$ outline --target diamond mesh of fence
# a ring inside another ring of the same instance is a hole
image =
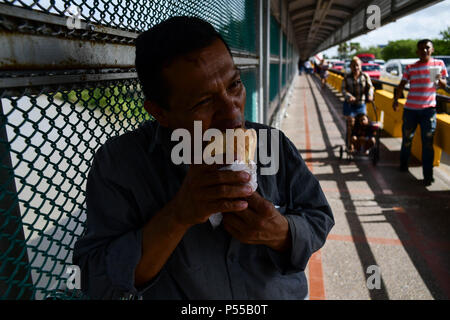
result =
[[[142,32],[172,16],[183,15],[197,16],[210,22],[221,34],[232,48],[252,52],[256,52],[256,27],[255,12],[256,1],[252,0],[0,0],[0,2],[33,10],[51,13],[62,16],[76,17],[83,21],[134,32]]]
[[[63,90],[57,89],[53,92],[29,95],[26,88],[21,96],[4,98],[1,91],[3,114],[0,130],[5,131],[7,139],[0,141],[3,145],[0,154],[3,172],[7,172],[8,179],[2,182],[2,196],[10,199],[10,206],[2,209],[3,223],[0,227],[0,237],[10,237],[10,246],[0,253],[0,280],[7,285],[2,298],[11,298],[10,291],[16,286],[25,289],[14,298],[22,298],[22,295],[41,299],[62,289],[69,298],[76,293],[65,290],[66,264],[71,261],[71,254],[74,243],[83,230],[84,217],[85,184],[90,166],[95,150],[105,142],[108,138],[138,127],[141,122],[151,118],[142,107],[143,97],[137,78],[112,82],[94,83],[81,89]],[[23,269],[31,279],[26,283],[14,276],[16,269]],[[4,232],[11,219],[20,219],[12,233]],[[15,182],[16,194],[8,192],[6,185]],[[19,260],[17,254],[28,257],[28,263]],[[16,235],[21,232],[23,227],[23,239],[17,240]],[[5,160],[10,157],[10,166],[5,166]],[[19,208],[20,216],[11,214]],[[19,251],[11,255],[13,250]]]

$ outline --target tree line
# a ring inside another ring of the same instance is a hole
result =
[[[416,58],[417,43],[418,39],[405,39],[403,40],[389,41],[387,45],[383,47],[373,46],[365,47],[361,47],[359,43],[341,43],[338,48],[338,58],[344,59],[360,53],[373,53],[377,59],[382,59],[386,61],[391,59],[404,58]],[[440,39],[432,39],[435,50],[434,55],[450,55],[450,26],[447,29],[440,32]]]

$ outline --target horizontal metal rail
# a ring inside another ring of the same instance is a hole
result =
[[[396,84],[389,82],[377,79],[371,79],[372,83],[376,86],[383,85],[387,85],[392,86],[396,91],[398,88],[398,84]],[[441,101],[448,102],[446,103],[450,102],[450,96],[440,95],[442,94],[436,94],[436,99]],[[333,69],[329,69],[329,71],[339,75],[342,76],[346,75],[345,74],[345,72]],[[410,91],[408,90],[410,89],[405,87],[404,90],[406,91]]]
[[[80,40],[46,36],[4,32],[0,32],[0,70],[9,70],[66,69],[89,68],[110,68],[114,67],[125,68],[129,68],[134,66],[135,50],[133,45],[109,43]]]
[[[67,17],[18,7],[0,3],[0,88],[6,88],[52,84],[56,82],[84,81],[83,76],[73,74],[69,77],[43,76],[35,77],[29,76],[11,79],[4,74],[31,73],[47,70],[95,69],[96,70],[113,68],[128,69],[134,68],[135,51],[134,42],[139,33],[125,31],[81,21],[79,28],[72,30],[67,27]],[[254,53],[237,50],[232,50],[235,63],[240,69],[256,68],[260,62],[259,57]],[[91,75],[86,78],[95,79],[111,79],[111,75]],[[122,70],[117,77],[121,79],[124,75]]]
[[[65,17],[59,16],[54,14],[42,12],[4,4],[0,4],[0,15],[8,16],[21,19],[25,19],[47,24],[57,25],[59,26],[66,27],[69,16]],[[87,22],[80,20],[80,25],[76,27],[79,30],[85,30],[85,31],[101,33],[114,36],[125,37],[133,39],[137,38],[140,33],[131,32],[114,28],[112,28]]]
[[[100,81],[117,80],[130,79],[137,78],[137,72],[123,72],[124,73],[88,74],[60,75],[42,76],[18,77],[0,78],[0,88],[13,88],[50,85],[63,84],[83,82],[93,82]]]

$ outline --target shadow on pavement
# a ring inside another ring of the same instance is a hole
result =
[[[448,269],[450,271],[449,252],[450,245],[449,236],[450,225],[447,208],[450,204],[450,191],[429,191],[412,174],[399,172],[397,168],[399,156],[399,151],[391,151],[381,144],[379,165],[375,168],[370,161],[365,159],[350,162],[336,156],[338,145],[332,145],[317,101],[317,90],[326,96],[325,102],[336,124],[341,120],[335,116],[341,114],[340,107],[342,103],[329,89],[321,90],[319,81],[314,77],[307,77],[317,113],[319,126],[323,134],[323,139],[326,146],[326,150],[298,150],[302,152],[309,152],[313,157],[307,161],[332,168],[332,173],[314,174],[320,180],[332,180],[336,182],[344,206],[345,214],[362,268],[364,275],[369,265],[378,265],[364,230],[363,224],[370,223],[389,223],[398,236],[401,243],[431,294],[436,299],[450,299],[450,285]],[[375,202],[382,208],[382,214],[370,214],[381,218],[376,221],[361,222],[356,211],[356,207],[346,183],[348,181],[365,181],[373,193]],[[390,299],[385,284],[381,277],[381,290],[368,290],[371,299]],[[359,169],[355,172],[342,173],[340,166],[351,163]],[[318,157],[314,158],[314,153],[329,153],[327,158]],[[411,166],[420,166],[420,161],[411,158]],[[345,134],[344,128],[338,126],[343,139]],[[329,101],[335,105],[330,106]]]

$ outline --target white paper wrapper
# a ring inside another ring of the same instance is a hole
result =
[[[250,174],[251,178],[248,183],[252,189],[253,192],[255,192],[258,186],[257,181],[257,174],[256,172],[257,166],[255,162],[251,160],[249,164],[247,164],[243,161],[235,160],[232,164],[227,166],[218,170],[244,171]],[[210,215],[209,220],[214,229],[219,226],[222,220],[222,213],[217,213]]]
[[[440,73],[441,71],[441,67],[439,66],[430,66],[429,69],[429,73],[430,81],[433,83],[435,83],[437,79],[437,77]]]

